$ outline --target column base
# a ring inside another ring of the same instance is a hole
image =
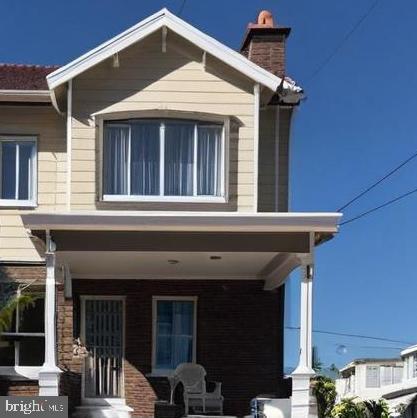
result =
[[[298,368],[291,374],[292,380],[291,414],[291,418],[317,418],[317,409],[315,397],[311,395],[310,383],[311,379],[315,375],[314,370],[308,368],[302,369]]]
[[[62,370],[55,366],[48,366],[44,365],[39,372],[39,396],[59,396],[59,380]]]

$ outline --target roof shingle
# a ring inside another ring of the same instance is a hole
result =
[[[60,67],[58,66],[46,66],[34,65],[12,64],[0,64],[0,90],[48,90],[46,79],[47,75]]]

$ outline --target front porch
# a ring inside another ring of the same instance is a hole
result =
[[[317,240],[329,238],[336,231],[338,215],[255,214],[243,216],[234,214],[180,215],[160,216],[139,214],[128,216],[113,214],[33,214],[22,216],[42,252],[43,242],[47,261],[46,308],[46,362],[39,376],[40,394],[60,394],[69,396],[71,407],[83,406],[75,415],[99,402],[93,401],[109,397],[123,400],[126,407],[118,416],[153,417],[155,400],[170,400],[170,391],[167,377],[179,362],[197,362],[205,367],[208,381],[221,381],[225,415],[241,417],[250,414],[250,400],[261,394],[284,399],[292,397],[291,416],[307,418],[309,408],[309,380],[313,373],[311,366],[311,327],[313,250]],[[302,267],[300,364],[293,376],[293,386],[283,375],[284,282],[289,273],[297,267]],[[58,313],[55,317],[54,294],[58,280]],[[55,327],[57,338],[54,342]]]

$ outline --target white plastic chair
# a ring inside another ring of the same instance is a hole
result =
[[[191,363],[182,363],[175,369],[174,376],[178,384],[180,381],[184,389],[184,395],[185,413],[188,417],[189,409],[192,408],[194,412],[200,413],[217,413],[223,416],[223,402],[224,398],[221,394],[221,382],[215,382],[215,389],[211,392],[207,392],[206,387],[206,371],[202,365]]]

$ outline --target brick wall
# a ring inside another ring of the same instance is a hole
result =
[[[13,381],[0,378],[0,396],[37,396],[39,392],[39,389],[37,381],[28,380],[20,381]]]
[[[124,378],[126,403],[133,408],[135,417],[152,417],[155,399],[168,399],[168,386],[165,379],[148,377],[152,367],[152,295],[198,296],[197,321],[197,361],[206,368],[209,380],[222,381],[222,390],[225,397],[225,413],[239,415],[248,414],[250,398],[262,393],[277,393],[281,396],[288,396],[287,388],[282,379],[283,359],[283,289],[273,292],[262,291],[263,281],[190,281],[90,280],[73,280],[73,301],[64,299],[62,291],[58,292],[58,319],[59,363],[65,370],[61,380],[61,393],[72,396],[72,405],[79,403],[81,386],[80,381],[81,360],[72,354],[73,320],[75,325],[74,335],[78,337],[79,323],[79,295],[126,295],[126,322]]]

